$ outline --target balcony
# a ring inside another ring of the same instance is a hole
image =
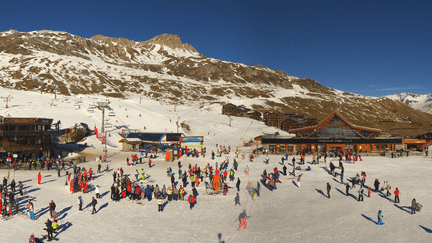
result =
[[[0,130],[0,136],[5,137],[12,137],[16,136],[20,137],[27,136],[36,136],[53,135],[57,135],[59,131],[55,130],[22,130],[8,131]]]

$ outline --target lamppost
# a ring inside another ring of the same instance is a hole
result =
[[[102,122],[101,133],[104,134],[103,143],[104,141],[105,149],[104,147],[105,159],[107,156],[107,143],[106,145],[107,135],[105,128],[105,117],[104,119],[105,113],[105,108],[108,108],[110,103],[109,101],[104,101],[106,102],[97,102],[96,107],[100,110],[102,110]]]
[[[105,154],[104,152],[105,156],[104,154],[105,158],[107,158],[107,132],[105,131],[104,141],[105,139],[104,143],[105,141],[105,146],[104,150]]]

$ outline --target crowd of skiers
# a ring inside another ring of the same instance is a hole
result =
[[[238,167],[238,158],[240,153],[236,150],[232,150],[230,146],[219,145],[216,153],[220,156],[234,152],[233,162],[230,169],[230,159],[226,159],[220,163],[216,162],[212,165],[208,164],[202,168],[196,164],[192,166],[190,162],[186,169],[179,160],[176,175],[171,167],[167,167],[166,174],[170,179],[171,183],[167,188],[164,184],[160,189],[158,184],[147,181],[145,169],[136,169],[135,178],[125,175],[123,169],[119,168],[113,172],[113,181],[110,192],[110,199],[117,202],[124,199],[139,202],[146,199],[150,201],[156,198],[158,207],[158,212],[162,212],[165,204],[172,201],[182,201],[186,199],[192,210],[197,201],[198,193],[197,188],[201,184],[213,189],[214,178],[221,178],[216,183],[218,188],[221,188],[223,195],[227,195],[228,189],[232,188],[228,184],[235,181],[237,191],[234,201],[234,206],[241,205],[239,192],[241,183],[240,178],[236,175]],[[260,182],[253,183],[249,181],[246,188],[253,200],[260,196],[260,188],[261,184],[271,191],[277,188],[281,175],[288,176],[286,162],[289,156],[287,152],[281,160],[282,172],[275,166],[263,170]],[[359,201],[363,201],[363,195],[366,189],[369,197],[371,193],[371,187],[366,186],[366,173],[362,171],[351,179],[351,186],[344,179],[343,153],[339,153],[339,168],[331,162],[329,164],[330,172],[334,177],[340,176],[341,184],[346,185],[346,195],[349,196],[349,190],[359,185]],[[93,178],[93,172],[91,167],[88,171],[75,165],[72,173],[65,172],[72,194],[80,191],[84,193],[88,191],[89,183]],[[15,181],[11,180],[9,192],[7,188],[7,180],[5,177],[1,186],[2,198],[0,206],[4,215],[11,214],[14,207],[18,213],[19,209],[14,203]],[[52,239],[52,231],[58,228],[57,217],[55,210],[55,204],[52,200],[49,205],[51,219],[47,220],[46,227],[48,238]],[[36,160],[30,165],[42,169],[47,168],[48,170],[54,167],[58,168],[58,174],[65,164],[60,160]],[[375,192],[385,190],[389,197],[391,188],[387,181],[384,188],[379,188],[380,183],[377,178],[374,183]],[[312,164],[319,164],[321,158],[327,165],[327,152],[312,157]],[[100,186],[95,187],[96,198],[92,198],[93,213],[97,212],[96,207],[97,201],[100,197]],[[28,201],[27,208],[31,219],[35,219],[33,202]],[[142,164],[142,158],[134,157],[131,164],[128,157],[126,161],[128,166]],[[240,227],[244,224],[247,228],[246,211],[244,211],[239,215]],[[293,176],[296,176],[296,170],[302,170],[296,163],[296,159],[292,155]],[[345,161],[355,161],[362,157],[345,155]],[[412,214],[418,209],[418,204],[413,198],[412,207]],[[305,165],[305,155],[300,153],[299,165]],[[198,157],[195,150],[184,150],[184,153]],[[395,196],[395,203],[399,203],[399,191],[397,187],[394,192]],[[83,210],[83,199],[79,195],[78,200],[79,210]],[[330,199],[331,185],[327,182],[327,197]],[[304,175],[300,173],[297,177],[297,186],[300,187],[300,178]],[[18,182],[18,190],[22,196],[22,182]],[[378,216],[378,224],[382,224],[382,210]],[[98,174],[101,170],[101,163],[107,159],[99,159]],[[259,151],[254,151],[251,158],[255,158],[259,155]],[[246,164],[244,172],[248,176],[250,171]],[[41,184],[41,173],[38,172],[38,184]],[[264,162],[270,165],[268,154]],[[215,159],[215,154],[212,150],[212,159]],[[151,169],[151,158],[148,163]],[[48,228],[48,221],[51,226]],[[311,170],[310,165],[307,170]],[[190,193],[185,191],[190,189]]]

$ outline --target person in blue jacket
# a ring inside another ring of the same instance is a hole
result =
[[[148,184],[146,190],[145,188],[145,193],[148,200],[149,201],[151,201],[152,193],[151,189]]]
[[[380,209],[378,212],[378,220],[377,225],[383,225],[384,224],[382,220],[383,214],[382,216],[382,212]]]

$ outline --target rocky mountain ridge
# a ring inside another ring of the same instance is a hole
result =
[[[46,31],[19,32],[8,30],[0,33],[0,85],[4,87],[23,90],[37,90],[48,93],[56,93],[68,96],[79,94],[101,94],[106,96],[127,98],[130,93],[140,94],[168,104],[200,104],[204,109],[207,105],[229,103],[242,104],[259,111],[267,111],[294,112],[323,119],[336,110],[356,125],[379,128],[387,132],[413,136],[421,132],[432,130],[431,120],[432,115],[416,110],[398,101],[386,97],[380,98],[366,97],[329,88],[312,79],[301,79],[279,70],[274,70],[258,65],[249,66],[244,64],[214,59],[200,54],[190,44],[182,43],[179,37],[175,35],[162,34],[147,41],[135,41],[122,38],[114,38],[96,35],[88,39],[64,32]]]
[[[398,93],[393,95],[385,96],[391,99],[397,100],[415,109],[428,113],[432,114],[432,94],[428,94],[422,95],[409,93],[403,92],[405,93]]]

